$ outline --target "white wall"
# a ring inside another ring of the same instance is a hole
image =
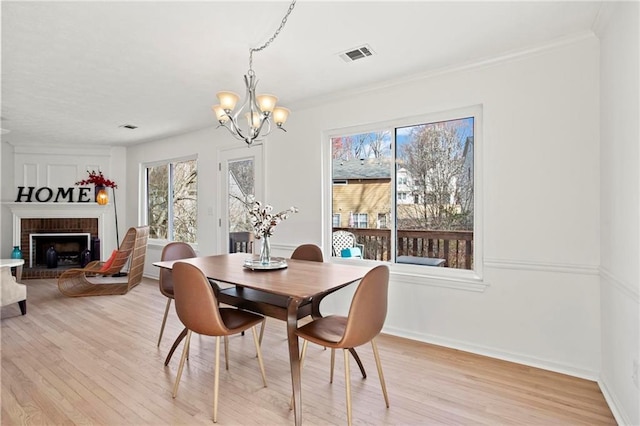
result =
[[[117,185],[119,229],[120,239],[124,236],[128,225],[122,222],[127,205],[124,195],[127,191],[127,183],[125,177],[125,149],[116,147],[87,147],[80,150],[76,147],[52,146],[10,145],[10,133],[2,144],[2,177],[0,199],[2,203],[0,214],[0,255],[4,258],[10,257],[13,233],[11,209],[4,203],[13,203],[16,199],[19,186],[50,187],[73,187],[75,182],[87,178],[87,170],[101,170],[107,178],[115,181]],[[107,210],[104,227],[105,231],[101,243],[102,259],[107,258],[112,250],[118,247],[115,228],[115,209],[112,207]],[[43,206],[43,217],[46,217],[46,203],[37,203],[33,197],[33,205]],[[113,207],[113,196],[109,190],[110,204]]]
[[[0,146],[0,201],[5,202],[9,202],[15,200],[11,198],[17,195],[13,177],[14,175],[14,158],[13,147],[7,141],[3,134]],[[13,243],[12,236],[13,231],[12,220],[12,215],[10,209],[3,204],[0,208],[0,258],[10,258]]]
[[[640,77],[639,56],[640,46],[639,21],[640,7],[636,1],[609,6],[607,18],[600,33],[601,45],[600,69],[601,73],[601,202],[601,300],[602,322],[602,359],[600,383],[620,424],[640,425],[640,391],[637,384],[632,383],[633,362],[640,359],[640,136],[639,81]]]
[[[198,160],[198,223],[197,238],[198,244],[193,247],[199,255],[208,255],[222,253],[219,249],[219,229],[217,225],[217,202],[219,189],[218,150],[229,146],[236,147],[241,143],[232,138],[224,129],[215,130],[213,127],[183,135],[132,147],[127,150],[127,179],[131,182],[139,182],[141,172],[144,164],[196,155]],[[143,187],[139,184],[131,187],[127,194],[128,205],[133,207],[127,211],[127,222],[143,223],[143,219],[140,215],[143,207],[140,203],[143,199]],[[145,276],[158,277],[158,271],[151,263],[159,260],[163,245],[151,242],[148,247],[145,271]],[[216,119],[212,114],[212,120]]]
[[[390,293],[391,301],[385,331],[396,334],[595,379],[600,370],[599,231],[599,93],[598,40],[591,34],[552,47],[458,71],[445,72],[360,93],[351,93],[314,106],[297,106],[287,124],[288,133],[276,132],[265,143],[266,155],[265,200],[277,208],[296,205],[301,211],[280,225],[272,243],[275,252],[284,254],[301,242],[323,243],[324,230],[331,220],[323,217],[323,187],[331,178],[322,174],[323,131],[481,104],[483,108],[483,178],[484,260],[484,281],[490,286],[483,292],[444,288],[438,279],[407,281],[393,274]],[[211,129],[128,149],[128,179],[133,182],[140,163],[198,153],[199,163],[199,252],[206,255],[218,252],[216,219],[204,213],[217,202],[216,148],[231,141],[225,131]],[[351,297],[346,290],[323,305],[323,310],[343,310]],[[159,248],[150,250],[149,261],[159,258]],[[129,204],[134,205],[139,195],[133,191],[129,193]],[[128,211],[128,220],[133,222],[136,212]]]
[[[483,179],[484,259],[484,279],[491,287],[481,293],[439,287],[437,282],[410,283],[392,275],[391,303],[385,331],[595,379],[600,367],[600,316],[598,280],[599,248],[599,213],[598,40],[591,34],[568,44],[476,68],[444,73],[364,93],[354,93],[326,104],[295,111],[287,125],[288,133],[267,141],[267,197],[273,205],[297,204],[301,212],[281,229],[273,244],[293,245],[303,241],[322,242],[322,183],[330,180],[321,170],[322,132],[327,130],[483,104]]]

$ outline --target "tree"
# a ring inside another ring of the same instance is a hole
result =
[[[197,164],[195,160],[173,163],[150,167],[147,169],[148,195],[148,222],[150,229],[150,237],[160,239],[171,239],[175,241],[196,242],[197,222]],[[173,235],[169,235],[169,220],[170,206],[172,213],[172,223]],[[172,189],[171,198],[169,193],[170,187]]]
[[[455,122],[443,122],[417,126],[412,128],[407,142],[401,146],[400,153],[401,162],[411,177],[414,187],[412,194],[417,201],[415,205],[405,209],[404,225],[411,228],[452,229],[468,229],[468,221],[473,215],[468,206],[473,204],[462,199],[473,195],[468,193],[469,188],[462,185],[465,168],[464,147],[458,134],[459,125]]]
[[[352,141],[351,137],[337,137],[332,139],[332,160],[343,160],[347,161],[353,159],[352,145]]]
[[[337,160],[345,160],[374,158],[389,157],[391,153],[391,140],[389,131],[381,131],[377,132],[364,133],[348,136],[332,138],[332,159]]]
[[[166,164],[161,166],[155,166],[147,168],[148,213],[148,224],[150,228],[150,237],[157,239],[168,239],[168,168]]]
[[[252,160],[234,161],[229,163],[229,206],[229,232],[252,232],[253,228],[250,222],[247,208],[247,204],[255,194],[254,165]]]
[[[369,149],[369,157],[380,158],[385,157],[389,157],[391,154],[391,144],[390,131],[380,131],[380,132],[369,133],[370,140],[368,145]]]
[[[196,160],[175,163],[173,169],[173,241],[196,242],[197,224],[197,175]]]

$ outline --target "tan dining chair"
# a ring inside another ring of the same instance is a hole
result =
[[[174,298],[174,292],[172,274],[172,270],[165,268],[161,268],[159,278],[159,290],[167,299],[165,310],[162,322],[157,346],[159,347],[162,337],[171,303]],[[196,257],[196,254],[192,247],[188,244],[183,242],[171,242],[164,247],[161,254],[161,261],[167,261],[184,259]]]
[[[347,413],[348,424],[352,425],[352,413],[349,362],[349,349],[371,342],[384,398],[387,408],[390,407],[380,359],[375,339],[382,329],[386,317],[388,292],[389,270],[386,265],[380,265],[371,270],[364,276],[354,294],[347,317],[334,315],[317,319],[297,329],[296,334],[304,340],[301,356],[301,368],[309,341],[319,345],[331,348],[331,365],[330,382],[333,382],[333,373],[335,361],[335,349],[343,349],[345,369],[345,378]]]
[[[313,244],[304,244],[297,247],[296,248],[291,255],[291,259],[311,261],[320,262],[324,262],[322,250],[317,245]]]
[[[213,421],[217,422],[218,395],[219,381],[219,364],[220,338],[240,333],[251,328],[253,336],[264,387],[267,386],[263,360],[256,330],[256,326],[264,321],[264,316],[233,308],[220,308],[215,294],[208,280],[202,271],[195,266],[184,262],[176,262],[172,268],[174,291],[175,308],[180,321],[188,329],[173,391],[173,397],[176,397],[180,380],[189,349],[191,334],[195,333],[216,337],[214,372],[214,396]]]
[[[317,245],[313,244],[304,244],[297,247],[294,250],[291,255],[291,259],[311,261],[320,262],[324,262],[322,250]],[[261,327],[259,339],[259,342],[262,343],[263,338],[266,325],[266,320]],[[301,305],[311,304],[310,300]]]

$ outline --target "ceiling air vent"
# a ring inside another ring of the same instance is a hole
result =
[[[371,49],[369,45],[363,45],[363,46],[349,50],[339,54],[340,57],[346,62],[351,62],[368,57],[373,55],[374,52]]]

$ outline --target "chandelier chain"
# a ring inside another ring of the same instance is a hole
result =
[[[261,51],[268,47],[278,36],[281,31],[284,27],[286,23],[289,16],[293,10],[297,0],[293,0],[288,9],[285,15],[282,20],[280,25],[273,35],[261,46],[256,48],[250,48],[249,73],[249,74],[253,74],[252,64],[253,62],[253,52]]]

